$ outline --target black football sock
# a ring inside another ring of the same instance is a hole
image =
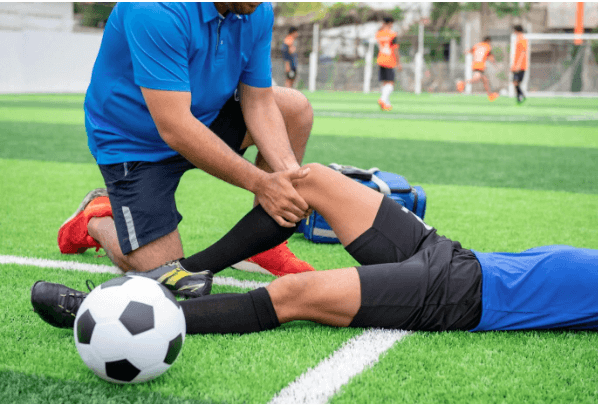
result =
[[[194,299],[180,301],[185,317],[186,322],[187,334],[230,333],[249,333],[273,329],[281,325],[280,324],[268,292],[264,287],[241,294],[216,294]]]
[[[263,252],[280,244],[289,238],[294,234],[296,227],[288,228],[280,226],[259,204],[246,215],[223,237],[208,248],[185,259],[180,262],[185,269],[194,272],[209,270],[216,273],[232,265],[259,253]]]
[[[520,95],[522,97],[524,97],[523,94],[519,85],[517,85],[515,87],[517,92],[517,96],[519,99]]]

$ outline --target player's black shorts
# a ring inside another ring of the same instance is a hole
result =
[[[525,73],[524,69],[520,71],[517,71],[513,73],[513,81],[516,82],[521,83],[523,80]]]
[[[350,326],[357,327],[378,327],[395,329],[440,331],[445,330],[471,330],[479,323],[481,315],[481,286],[482,280],[481,267],[472,251],[462,248],[460,244],[437,234],[436,230],[426,225],[413,214],[389,198],[385,197],[372,227],[348,246],[347,251],[364,266],[357,268],[361,285],[361,306]]]
[[[392,68],[390,68],[379,66],[379,81],[394,81],[395,79],[395,70]]]
[[[473,72],[478,72],[482,74],[483,75],[485,75],[485,70],[481,69],[473,69]]]
[[[182,175],[188,170],[195,168],[193,164],[180,155],[157,162],[129,162],[99,166],[108,191],[118,238],[122,252],[126,255],[132,251],[174,231],[183,217],[176,208],[174,195]],[[233,95],[225,104],[210,128],[216,134],[236,152],[243,156],[245,150],[240,149],[247,130],[241,111],[240,104]]]

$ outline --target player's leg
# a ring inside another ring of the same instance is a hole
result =
[[[373,236],[371,229],[390,221],[396,224],[392,232],[398,237],[394,242],[404,244],[401,248],[403,252],[403,257],[379,257],[378,263],[401,261],[415,253],[416,246],[420,246],[427,237],[434,233],[433,228],[425,223],[408,210],[384,195],[340,173],[320,164],[312,163],[305,166],[310,168],[309,174],[303,179],[294,181],[294,185],[300,194],[310,206],[323,216],[333,229],[343,246],[348,247],[367,232],[368,236]],[[373,263],[369,260],[359,263]],[[377,252],[376,256],[382,256]]]
[[[521,89],[520,85],[523,79],[525,72],[526,71],[518,71],[514,73],[514,79],[513,83],[515,87],[517,94],[517,104],[521,104],[526,98]]]
[[[181,239],[178,229],[151,242],[133,251],[127,255],[123,255],[118,239],[116,228],[113,218],[109,217],[95,217],[90,220],[88,226],[89,234],[100,243],[102,247],[112,262],[124,271],[136,270],[139,271],[147,271],[160,266],[170,261],[179,259],[184,256]]]
[[[95,190],[89,193],[77,213],[64,223],[59,230],[58,241],[61,253],[81,253],[89,247],[102,247],[113,262],[124,271],[134,270],[147,271],[183,256],[183,252],[177,226],[179,220],[174,203],[174,191],[183,172],[192,166],[186,160],[181,171],[181,162],[175,162],[171,165],[167,162],[131,162],[112,165],[100,165],[100,169],[108,188]],[[73,249],[80,246],[84,248]]]
[[[266,288],[269,294],[279,322],[284,323],[295,320],[306,320],[329,325],[343,327],[349,326],[360,307],[361,298],[360,282],[356,267],[292,275],[275,280]]]
[[[307,98],[300,92],[295,89],[273,86],[275,100],[283,118],[291,147],[298,162],[302,162],[313,123],[313,110]],[[279,276],[307,271],[315,270],[310,264],[296,257],[289,249],[286,242],[264,252],[250,256],[246,256],[238,263],[233,263],[233,267],[242,270],[259,272]],[[257,167],[268,172],[272,172],[272,170],[260,152],[258,151],[255,162]],[[254,144],[251,134],[248,131],[241,145],[241,151]],[[254,198],[254,206],[258,204]],[[280,241],[286,241],[286,237]]]
[[[472,78],[464,82],[467,84],[473,84],[478,82],[481,80],[482,76],[481,72],[477,70],[474,70],[472,74]]]
[[[490,86],[489,87],[489,82],[488,78],[484,75],[482,75],[482,80],[484,88],[488,95],[491,93]]]
[[[387,80],[384,82],[382,92],[382,98],[385,103],[387,107],[386,110],[391,110],[388,107],[391,107],[390,96],[394,90],[394,70],[392,69],[388,69],[388,71]]]
[[[295,320],[307,320],[335,326],[406,328],[429,330],[470,329],[477,325],[481,312],[481,272],[479,264],[472,252],[439,235],[387,197],[382,200],[369,198],[377,193],[368,188],[351,187],[352,183],[359,184],[345,177],[337,178],[324,167],[310,164],[311,173],[298,188],[306,200],[325,213],[326,218],[351,253],[362,263],[380,263],[359,267],[290,275],[276,280],[266,287],[243,294],[218,294],[181,303],[186,316],[188,333],[245,333],[272,329],[283,323]],[[319,182],[344,183],[343,178],[351,183],[341,184],[338,190],[331,189],[341,199],[331,199]],[[335,209],[349,215],[341,220],[345,222],[356,223],[342,231],[337,218],[330,214]],[[367,218],[366,222],[358,221],[354,211],[356,207]],[[345,197],[352,198],[358,201],[347,210]],[[361,232],[357,237],[350,236]]]
[[[380,90],[381,94],[378,103],[381,109],[385,111],[389,111],[393,108],[390,104],[389,96],[393,89],[394,77],[394,70],[383,66],[379,66],[379,80],[381,84]]]

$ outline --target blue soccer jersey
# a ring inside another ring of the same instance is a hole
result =
[[[232,95],[240,82],[253,87],[271,87],[271,47],[273,12],[270,3],[262,3],[251,15],[237,15],[229,12],[225,18],[219,14],[213,3],[151,3],[118,3],[108,20],[85,100],[85,113],[89,147],[98,164],[111,164],[132,161],[158,161],[177,155],[161,138],[145,103],[140,88],[187,92],[191,93],[191,113],[205,125],[209,127],[225,103]]]
[[[482,271],[482,314],[480,322],[473,331],[533,329],[598,329],[598,250],[556,245],[535,248],[519,253],[486,253],[474,252],[481,265]]]

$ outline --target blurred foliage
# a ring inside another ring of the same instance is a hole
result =
[[[501,47],[496,46],[492,48],[492,54],[493,54],[496,61],[498,62],[502,62],[505,58],[505,53]]]
[[[103,28],[112,10],[116,4],[116,2],[74,2],[74,14],[82,14],[81,25],[88,27],[98,27]]]
[[[274,7],[274,11],[277,16],[287,17],[294,16],[302,16],[307,15],[311,13],[316,13],[314,14],[319,15],[327,8],[320,2],[278,2],[276,3],[272,3]]]
[[[481,3],[477,2],[468,2],[464,3],[452,2],[434,2],[431,13],[431,19],[434,24],[439,27],[444,27],[455,13],[459,11],[479,11],[481,8]],[[488,2],[489,7],[500,19],[508,15],[516,16],[520,16],[529,11],[530,9],[530,3],[510,2]]]
[[[392,17],[396,21],[401,21],[404,17],[404,12],[399,6],[391,10],[376,10],[366,5],[358,3],[335,3],[323,10],[316,20],[321,23],[323,28],[329,28],[352,24],[359,24],[374,21],[381,22],[384,17]]]

